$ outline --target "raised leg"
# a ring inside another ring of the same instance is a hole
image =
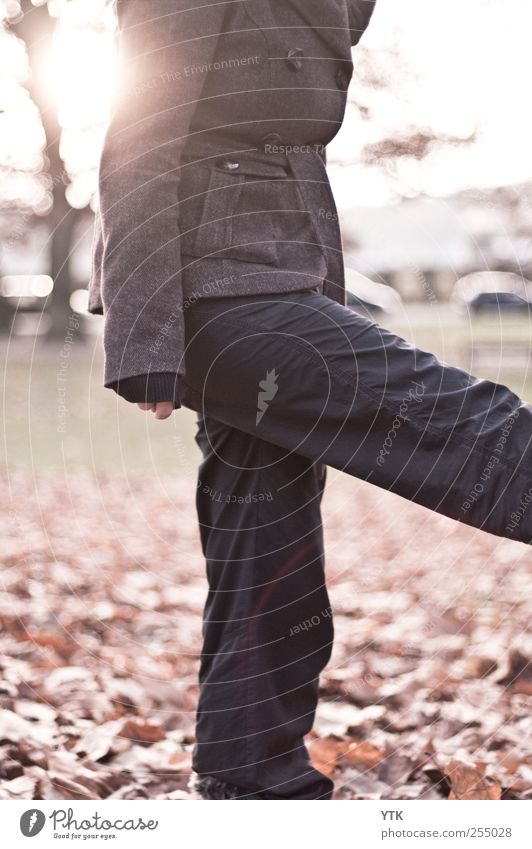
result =
[[[186,402],[225,423],[278,446],[342,470],[472,526],[530,544],[532,536],[532,409],[505,386],[479,379],[439,361],[435,356],[412,346],[389,331],[318,294],[307,292],[287,295],[210,299],[191,307],[187,319]],[[264,414],[258,419],[257,408],[264,401]]]

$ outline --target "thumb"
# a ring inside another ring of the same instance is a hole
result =
[[[163,420],[169,417],[172,413],[174,409],[174,404],[170,401],[165,401],[163,402],[158,402],[155,406],[155,418],[158,420]]]

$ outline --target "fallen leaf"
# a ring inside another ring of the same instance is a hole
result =
[[[363,740],[350,743],[342,758],[348,763],[354,765],[371,769],[377,767],[385,759],[385,752],[368,742]]]
[[[138,717],[129,717],[123,724],[120,732],[120,736],[125,737],[137,743],[151,744],[163,740],[166,736],[166,732],[163,726],[157,720],[151,719],[145,719]]]
[[[445,774],[451,782],[450,800],[499,800],[501,796],[501,788],[498,784],[487,779],[484,775],[484,769],[476,766],[452,760],[444,769]]]

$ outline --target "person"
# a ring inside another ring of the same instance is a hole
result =
[[[325,164],[325,149],[342,124],[353,66],[351,48],[357,45],[372,16],[375,0],[120,0],[116,4],[125,74],[123,88],[107,133],[100,163],[98,212],[89,311],[104,314],[105,385],[162,420],[182,405],[198,412],[197,441],[202,453],[196,500],[209,586],[204,616],[197,732],[193,763],[197,791],[205,799],[331,799],[333,782],[313,767],[303,741],[313,726],[320,673],[330,656],[334,628],[325,581],[320,505],[328,465],[476,528],[531,543],[532,511],[526,509],[532,484],[532,410],[506,387],[475,378],[410,345],[377,324],[346,308],[341,237]]]

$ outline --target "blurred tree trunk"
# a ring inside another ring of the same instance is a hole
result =
[[[71,291],[70,258],[73,232],[78,212],[72,209],[67,201],[66,190],[69,182],[60,153],[61,128],[59,122],[57,106],[47,86],[46,66],[52,54],[56,20],[50,15],[47,4],[35,6],[28,0],[21,0],[22,17],[10,26],[12,31],[25,42],[31,73],[29,93],[40,114],[46,140],[44,172],[50,177],[53,204],[47,218],[50,236],[50,264],[49,273],[55,284],[49,300],[49,313],[51,317],[51,335],[56,338],[64,338],[70,309],[69,302]]]

